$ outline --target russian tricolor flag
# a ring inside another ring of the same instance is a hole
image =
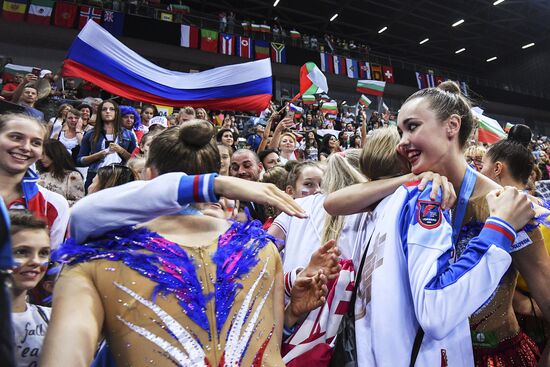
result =
[[[145,59],[121,43],[95,22],[88,22],[74,41],[65,60],[63,70],[64,75],[85,79],[112,93],[133,100],[176,107],[189,106],[225,110],[261,111],[268,107],[272,94],[272,73],[269,59],[220,67],[198,73],[185,73],[163,69]]]

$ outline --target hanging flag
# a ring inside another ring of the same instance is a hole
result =
[[[371,71],[372,79],[381,81],[385,80],[383,78],[382,69],[381,65],[373,64],[371,64]]]
[[[358,68],[358,64],[357,61],[349,58],[346,58],[346,66],[347,76],[350,78],[356,78],[356,80],[359,76]]]
[[[320,53],[321,65],[321,69],[323,72],[334,73],[333,55],[329,53],[322,52]]]
[[[417,84],[419,89],[423,89],[428,88],[428,85],[427,78],[426,74],[419,72],[414,73],[416,74]]]
[[[250,22],[245,20],[241,24],[242,27],[244,32],[247,32],[251,31],[251,24]]]
[[[168,12],[161,12],[160,15],[160,20],[169,22],[173,22],[173,14]]]
[[[102,9],[97,8],[88,6],[81,6],[80,8],[79,25],[79,29],[82,29],[89,20],[93,20],[99,24],[101,24],[102,18]]]
[[[383,71],[384,81],[386,81],[388,83],[392,83],[396,82],[394,80],[393,67],[391,66],[384,65],[383,67]]]
[[[478,132],[478,141],[482,143],[487,143],[492,144],[506,138],[506,133],[497,121],[487,116],[482,115],[472,110],[474,116],[478,118],[479,125]]]
[[[272,42],[271,45],[271,58],[272,62],[281,63],[286,63],[286,49],[285,44]]]
[[[325,113],[334,114],[338,114],[338,111],[337,102],[333,100],[328,102],[323,102],[320,108],[321,112]]]
[[[366,96],[362,94],[359,100],[359,102],[362,106],[367,107],[371,104],[371,100],[366,97]]]
[[[105,10],[103,16],[103,27],[110,33],[116,37],[119,37],[123,35],[124,23],[125,15],[124,13],[107,10]]]
[[[198,48],[199,41],[199,28],[195,26],[181,24],[181,31],[180,46],[190,48]]]
[[[436,84],[435,79],[433,73],[434,72],[428,72],[425,76],[428,88],[432,88],[436,87]]]
[[[515,126],[514,124],[510,123],[506,123],[504,130],[507,133],[509,133],[509,130],[514,126]]]
[[[180,107],[184,106],[203,107],[215,110],[228,110],[261,111],[267,108],[272,98],[272,79],[271,64],[269,60],[262,60],[225,66],[197,73],[186,73],[164,69],[152,63],[131,50],[94,22],[88,22],[70,47],[63,68],[63,75],[81,78],[95,84],[106,91],[128,99],[169,106]]]
[[[316,99],[314,95],[302,95],[302,103],[307,105],[314,104],[316,103]]]
[[[56,26],[66,28],[73,28],[77,17],[77,12],[78,8],[76,4],[72,3],[57,1],[55,5],[54,24]]]
[[[372,79],[371,76],[371,71],[369,62],[363,61],[359,61],[359,79]]]
[[[292,39],[297,40],[301,38],[301,33],[295,30],[291,30],[290,33],[291,40]]]
[[[251,31],[254,32],[261,32],[261,25],[253,23],[251,25]]]
[[[255,55],[255,59],[257,60],[267,58],[271,57],[270,56],[269,48],[270,50],[269,42],[265,41],[256,40],[254,45]]]
[[[172,12],[172,13],[181,14],[186,14],[190,13],[190,7],[185,5],[177,4],[170,4],[168,8],[168,10]]]
[[[242,58],[251,59],[252,57],[252,48],[253,50],[252,42],[253,42],[250,37],[240,36],[237,37],[236,38],[236,55],[241,57]]]
[[[32,0],[29,7],[29,11],[27,17],[27,21],[31,23],[38,24],[49,25],[53,9],[54,1],[52,0]]]
[[[260,26],[260,31],[263,33],[271,33],[271,27],[268,25],[263,24],[261,25]]]
[[[338,75],[347,75],[346,65],[346,61],[344,57],[335,55],[333,56],[334,66],[334,73]]]
[[[14,0],[8,1],[4,0],[3,5],[2,18],[9,21],[23,21],[25,14],[27,6],[27,0]]]
[[[445,82],[445,78],[441,76],[435,76],[435,85],[437,86],[443,82],[444,80]]]
[[[384,93],[385,86],[386,82],[373,80],[358,80],[356,90],[359,92],[372,95],[378,96],[382,96]]]
[[[230,34],[224,33],[220,33],[221,37],[220,38],[220,44],[219,53],[227,55],[233,55],[235,54],[234,49],[234,36]]]
[[[325,76],[317,66],[314,62],[308,62],[302,66],[300,70],[300,93],[295,97],[294,97],[293,101],[297,99],[301,95],[310,95],[328,92],[328,84]]]
[[[218,42],[218,34],[216,31],[205,29],[201,29],[201,50],[208,52],[212,52],[215,53],[217,52]]]

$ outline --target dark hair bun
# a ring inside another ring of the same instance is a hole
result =
[[[450,93],[460,95],[461,91],[459,86],[456,82],[448,80],[441,83],[437,86],[437,88]]]
[[[180,132],[179,135],[180,141],[189,146],[197,148],[201,148],[209,144],[215,133],[215,129],[211,123],[207,121],[198,119],[194,119],[189,121],[184,122],[180,128]]]
[[[515,124],[510,130],[508,134],[508,140],[516,142],[521,144],[526,147],[528,147],[530,143],[532,138],[532,134],[531,130],[528,126],[521,124]]]

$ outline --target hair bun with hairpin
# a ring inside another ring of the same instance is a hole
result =
[[[519,143],[526,147],[528,147],[531,141],[532,137],[532,133],[530,128],[526,125],[520,124],[515,124],[510,130],[508,134],[508,140]]]

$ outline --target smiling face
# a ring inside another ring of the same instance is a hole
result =
[[[48,262],[50,258],[50,239],[46,229],[36,229],[24,229],[16,233],[12,237],[12,251],[13,257],[16,267],[13,272],[13,290],[26,291],[34,288],[46,273]]]
[[[259,163],[257,158],[253,152],[244,151],[240,151],[233,154],[231,158],[230,175],[236,177],[247,180],[252,181],[258,181],[263,168],[263,164]]]
[[[333,150],[338,148],[338,140],[335,136],[331,136],[328,141],[328,145],[329,149]]]
[[[411,165],[411,169],[414,174],[418,174],[429,170],[439,173],[444,172],[443,169],[448,162],[447,158],[450,150],[452,142],[448,136],[448,124],[437,119],[435,112],[430,107],[428,101],[423,98],[415,98],[404,104],[399,112],[398,121],[398,127],[401,137],[398,147],[398,153],[407,159]]]
[[[88,107],[84,107],[80,109],[81,114],[81,118],[85,121],[88,121],[91,115],[91,112],[89,108]]]
[[[141,119],[142,123],[146,126],[148,126],[149,122],[149,120],[153,117],[154,113],[154,110],[151,108],[149,107],[144,109],[141,115]]]
[[[273,153],[269,153],[263,160],[263,165],[266,170],[267,170],[278,165],[280,163],[280,159],[279,155],[275,152],[271,152]]]
[[[292,137],[288,135],[284,135],[281,139],[279,145],[280,152],[291,153],[295,150],[295,141]]]
[[[36,121],[20,117],[16,117],[6,122],[0,134],[0,171],[10,174],[20,174],[26,172],[28,168],[42,156],[44,132],[43,127],[39,125]]]

